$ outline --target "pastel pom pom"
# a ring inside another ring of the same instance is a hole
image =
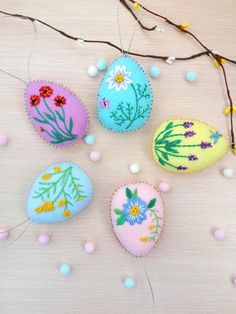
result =
[[[8,230],[4,229],[1,229],[0,232],[0,240],[4,240],[8,238],[9,237],[9,233]]]
[[[224,177],[228,178],[232,178],[234,175],[234,170],[231,168],[225,168],[224,167],[223,172]]]
[[[124,280],[124,284],[127,289],[129,289],[134,288],[134,287],[136,283],[134,279],[129,277],[128,277]]]
[[[168,192],[170,188],[169,184],[166,182],[160,182],[159,187],[160,191],[164,193]]]
[[[220,228],[218,228],[214,231],[214,235],[215,239],[223,241],[221,240],[224,240],[225,234],[224,235],[224,230]]]
[[[88,75],[92,77],[96,77],[98,74],[98,69],[94,66],[89,66],[88,71]]]
[[[135,163],[131,164],[129,168],[132,173],[136,174],[140,172],[140,165],[138,163]]]
[[[95,137],[91,134],[87,134],[84,139],[85,143],[89,145],[90,145],[94,144],[95,140]]]
[[[101,60],[98,60],[97,64],[97,68],[101,71],[102,71],[106,70],[107,66],[107,64],[105,60],[103,59],[99,59]]]
[[[124,55],[114,61],[108,69],[104,76],[99,89],[97,107],[98,116],[101,123],[105,128],[115,132],[123,132],[134,131],[142,127],[147,121],[151,113],[153,100],[151,86],[146,74],[141,66],[134,59],[127,55]]]
[[[89,119],[87,111],[81,101],[73,92],[59,84],[46,81],[30,81],[27,85],[25,91],[26,107],[31,121],[37,133],[48,143],[56,147],[63,148],[71,146],[84,137],[87,132],[89,125]]]
[[[197,73],[193,71],[190,71],[186,73],[185,76],[185,77],[188,82],[192,82],[196,81],[198,77]]]
[[[0,135],[0,146],[6,146],[8,144],[9,140],[5,135]]]
[[[226,138],[217,130],[213,127],[207,124],[194,119],[172,119],[164,122],[157,128],[153,138],[153,142],[152,149],[154,158],[157,163],[165,169],[177,173],[189,173],[199,171],[212,165],[224,156],[229,149],[229,144]]]
[[[95,244],[92,242],[86,242],[84,248],[85,252],[89,254],[93,253],[95,250]]]
[[[51,223],[64,222],[78,213],[88,204],[92,196],[93,189],[92,188],[92,182],[88,176],[78,165],[68,162],[60,162],[52,165],[45,169],[41,173],[36,179],[33,184],[30,191],[27,202],[27,210],[28,216],[33,222],[46,224]]]
[[[71,272],[71,266],[67,264],[62,264],[60,267],[60,271],[61,275],[66,276],[68,276]]]
[[[147,256],[154,247],[160,236],[163,226],[164,212],[164,208],[161,197],[157,189],[148,183],[143,183],[133,183],[122,186],[115,191],[112,198],[110,210],[111,220],[114,233],[122,246],[131,254],[137,257]]]
[[[50,236],[47,234],[41,234],[38,238],[38,242],[43,245],[45,245],[49,243],[50,241]]]
[[[90,154],[90,160],[96,162],[98,162],[100,159],[100,152],[96,151],[92,151]]]
[[[156,66],[154,66],[150,68],[149,71],[149,75],[153,78],[157,78],[160,74],[160,69]]]

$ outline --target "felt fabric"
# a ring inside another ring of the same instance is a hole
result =
[[[164,216],[164,206],[160,194],[156,188],[147,183],[139,182],[141,183],[132,183],[118,188],[113,195],[111,203],[110,212],[113,231],[123,247],[131,254],[137,257],[142,257],[147,255],[154,247],[161,234]]]
[[[93,190],[91,181],[87,174],[77,165],[69,162],[60,162],[52,165],[41,172],[32,185],[27,202],[27,210],[28,216],[33,222],[46,224],[51,223],[63,222],[74,216],[75,214],[80,212],[89,202],[92,196],[92,192]]]
[[[189,173],[201,170],[211,166],[217,161],[222,158],[229,149],[229,144],[226,138],[222,134],[213,127],[203,122],[193,119],[174,119],[163,122],[156,130],[153,139],[152,149],[154,158],[158,164],[167,170],[177,173]]]
[[[63,148],[70,146],[82,138],[87,132],[89,125],[89,121],[88,114],[82,102],[73,92],[59,84],[45,81],[30,81],[26,87],[25,94],[27,111],[29,115],[34,127],[39,135],[47,142],[57,147]]]
[[[151,113],[153,97],[150,83],[144,71],[137,61],[126,55],[114,61],[104,76],[100,86],[97,105],[98,115],[100,121],[104,127],[112,131],[119,132],[125,132],[137,130],[146,123]]]

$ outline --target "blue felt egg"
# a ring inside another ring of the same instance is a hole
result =
[[[33,222],[46,224],[47,223],[54,223],[66,221],[84,208],[89,202],[92,196],[92,190],[93,190],[91,181],[87,174],[77,165],[69,162],[61,162],[52,165],[41,172],[33,184],[28,197],[27,204],[27,210],[28,216]]]
[[[137,130],[147,122],[151,112],[153,99],[151,86],[147,76],[142,67],[132,58],[126,55],[124,55],[113,62],[104,76],[99,89],[97,106],[99,119],[103,126],[111,131],[120,132],[125,132]]]

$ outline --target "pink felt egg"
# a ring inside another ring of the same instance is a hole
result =
[[[87,112],[82,102],[73,92],[59,84],[45,81],[30,81],[26,87],[25,94],[27,111],[29,115],[34,127],[39,135],[47,142],[57,147],[64,148],[72,145],[77,141],[83,138],[87,132],[89,124],[89,120]]]
[[[163,203],[159,192],[155,187],[147,183],[139,182],[141,183],[133,183],[119,187],[113,195],[111,203],[110,213],[113,230],[117,238],[123,247],[131,254],[137,257],[147,256],[154,247],[160,236],[163,227],[164,211]]]

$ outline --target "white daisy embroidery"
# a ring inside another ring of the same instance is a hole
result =
[[[128,85],[132,83],[132,81],[129,77],[131,76],[131,72],[126,71],[126,66],[124,65],[117,65],[115,68],[115,70],[110,72],[110,76],[106,81],[108,84],[108,89],[112,89],[115,88],[117,92],[118,92],[123,89],[123,90],[127,90],[128,86]]]

